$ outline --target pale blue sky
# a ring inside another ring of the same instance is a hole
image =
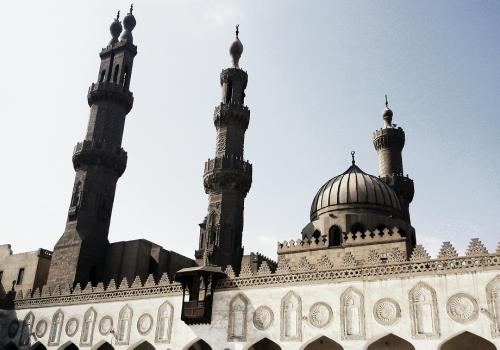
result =
[[[246,201],[243,243],[247,252],[258,250],[274,258],[277,240],[297,239],[308,220],[311,201],[321,184],[350,166],[350,150],[357,150],[357,164],[365,171],[377,175],[377,156],[372,144],[372,131],[382,126],[381,112],[386,92],[395,115],[394,122],[406,129],[407,143],[403,154],[405,170],[415,181],[416,194],[410,209],[418,240],[434,254],[443,240],[450,240],[462,252],[471,237],[480,237],[490,250],[495,250],[500,233],[500,116],[500,1],[143,1],[134,2],[137,25],[134,35],[138,50],[131,81],[136,104],[127,119],[123,145],[129,156],[128,168],[118,184],[110,232],[110,241],[145,238],[192,257],[198,241],[198,224],[206,213],[207,201],[201,179],[204,161],[215,154],[215,133],[211,115],[220,98],[219,72],[231,62],[227,50],[234,36],[234,25],[239,22],[244,50],[240,65],[250,74],[246,101],[252,113],[246,139],[245,155],[254,165],[254,182]],[[2,98],[0,152],[0,243],[11,243],[16,252],[42,247],[51,249],[63,231],[74,178],[71,160],[73,146],[83,139],[88,119],[87,88],[97,78],[100,50],[109,40],[108,28],[118,8],[125,14],[129,4],[122,1],[60,1],[13,1],[2,3],[0,74],[0,94]]]

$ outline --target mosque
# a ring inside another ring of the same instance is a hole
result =
[[[500,249],[490,253],[478,239],[472,239],[464,256],[459,256],[450,242],[444,242],[437,257],[433,259],[417,241],[409,210],[414,194],[414,182],[403,170],[402,152],[406,137],[403,129],[393,123],[394,116],[386,101],[380,128],[373,133],[373,144],[379,159],[378,175],[371,175],[356,164],[354,152],[345,172],[328,179],[311,198],[310,223],[305,223],[300,236],[277,244],[277,255],[274,260],[257,253],[244,254],[243,245],[244,200],[252,185],[252,165],[244,159],[244,136],[250,122],[250,109],[244,104],[248,75],[240,66],[243,47],[237,26],[236,36],[229,49],[233,65],[220,73],[222,99],[215,108],[213,119],[217,134],[215,156],[204,164],[203,183],[208,199],[207,211],[200,225],[199,243],[193,257],[187,257],[144,239],[109,243],[108,235],[117,182],[127,167],[127,152],[121,147],[125,120],[135,100],[130,88],[134,59],[138,51],[132,36],[136,21],[132,9],[120,22],[119,14],[110,26],[111,40],[101,51],[97,79],[88,90],[89,120],[85,138],[75,146],[72,159],[76,174],[64,231],[53,248],[17,254],[6,244],[0,246],[0,350],[154,350],[321,350],[416,350],[500,350]]]

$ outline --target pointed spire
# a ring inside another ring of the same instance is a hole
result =
[[[236,25],[236,36],[230,47],[230,54],[232,57],[233,64],[233,68],[239,68],[239,60],[242,54],[243,50],[243,46],[240,40],[239,39],[239,25]]]
[[[388,127],[392,127],[392,122],[393,114],[392,110],[388,107],[388,102],[387,93],[385,96],[385,107],[382,113],[382,117],[384,120],[386,129]]]
[[[355,151],[351,151],[352,163],[352,165],[355,165]]]

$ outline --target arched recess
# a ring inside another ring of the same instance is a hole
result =
[[[1,350],[18,350],[18,348],[14,343],[10,342],[8,343],[1,348]]]
[[[475,349],[486,350],[495,350],[497,349],[494,344],[483,338],[467,331],[466,331],[448,340],[442,344],[439,348],[439,350],[468,350]]]
[[[268,338],[264,338],[259,341],[248,348],[248,350],[281,350],[281,347],[269,339]]]
[[[320,337],[315,339],[315,340],[310,341],[305,347],[300,349],[307,350],[343,350],[343,347],[339,344],[328,337],[324,336],[320,336]]]
[[[142,340],[138,342],[130,346],[129,346],[128,350],[155,350],[155,348],[152,344],[145,340]]]
[[[185,348],[185,350],[212,350],[212,348],[202,339],[197,340],[197,341]]]
[[[37,342],[32,345],[31,345],[30,349],[33,350],[47,350],[47,348],[39,341],[37,341]]]
[[[79,348],[73,343],[69,341],[59,347],[58,350],[79,350]]]
[[[415,347],[410,343],[404,339],[397,336],[391,333],[375,341],[368,346],[366,350],[415,350]]]
[[[111,344],[104,340],[101,340],[92,347],[91,350],[114,350],[114,348]]]

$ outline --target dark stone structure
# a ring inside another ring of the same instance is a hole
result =
[[[222,103],[214,109],[214,122],[217,132],[216,153],[215,158],[206,161],[203,178],[205,191],[209,196],[208,214],[200,225],[200,232],[199,249],[194,253],[197,260],[200,264],[206,255],[209,263],[221,266],[232,265],[238,272],[243,254],[242,240],[244,200],[251,186],[252,178],[252,165],[243,159],[244,143],[244,135],[249,123],[250,113],[249,109],[244,105],[245,91],[248,79],[247,73],[239,68],[239,59],[243,51],[243,46],[238,37],[238,28],[235,39],[230,48],[230,53],[233,59],[233,67],[223,70],[220,76],[220,81],[222,88]]]

